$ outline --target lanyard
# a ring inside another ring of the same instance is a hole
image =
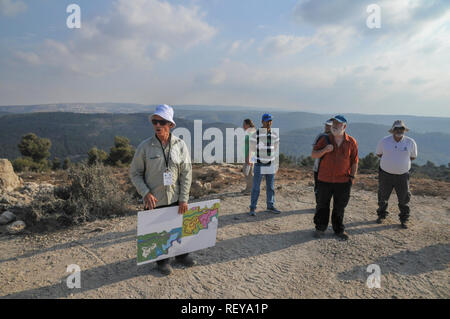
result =
[[[168,170],[170,158],[171,144],[171,134],[170,132],[169,139],[169,153],[167,158],[166,159],[165,149],[163,147],[162,143],[159,139],[157,136],[157,138],[160,143],[164,158],[166,166],[166,170]]]

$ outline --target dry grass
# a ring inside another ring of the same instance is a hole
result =
[[[110,167],[104,166],[101,164],[90,166],[83,164],[71,167],[67,172],[63,179],[64,183],[56,187],[54,193],[38,195],[31,203],[29,207],[26,207],[27,213],[25,217],[27,224],[35,225],[39,223],[41,227],[51,225],[65,226],[82,223],[100,218],[105,218],[111,216],[122,215],[128,212],[131,202],[131,198],[130,194],[123,190],[123,186]]]

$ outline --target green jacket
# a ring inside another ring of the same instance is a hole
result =
[[[161,145],[156,136],[146,139],[138,146],[131,164],[130,171],[130,177],[139,194],[144,198],[149,191],[158,200],[156,206],[157,207],[165,205],[169,205],[177,201],[184,202],[188,202],[190,189],[192,178],[192,168],[190,155],[185,142],[172,134],[171,141],[171,154],[169,164],[169,171],[172,172],[173,180],[173,184],[169,186],[164,186],[163,179],[163,174],[166,169],[166,165],[163,152]],[[165,149],[166,158],[168,157],[169,145]]]

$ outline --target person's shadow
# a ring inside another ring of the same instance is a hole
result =
[[[313,236],[313,229],[307,229],[282,233],[249,235],[218,241],[215,246],[199,251],[191,253],[198,262],[198,266],[202,266],[227,262],[265,254],[284,249],[293,246],[303,244],[312,240],[316,240]],[[62,278],[60,283],[53,285],[24,291],[7,295],[1,298],[58,298],[67,297],[71,294],[93,290],[132,278],[137,278],[143,276],[149,276],[159,277],[163,276],[157,270],[153,263],[140,266],[137,266],[135,258],[96,267],[81,271],[81,288],[72,290],[67,287],[66,280],[69,274]],[[374,231],[379,231],[394,226],[381,226],[376,227],[354,230],[358,233],[364,233]],[[333,236],[329,234],[323,240],[335,240]],[[272,214],[268,214],[266,218],[272,218]],[[367,223],[368,222],[354,223],[359,225]],[[448,261],[448,251],[445,260]]]
[[[127,260],[108,264],[81,271],[81,288],[77,289],[70,289],[67,287],[66,280],[69,274],[61,279],[61,283],[45,287],[38,288],[7,295],[1,298],[58,298],[67,297],[73,293],[78,293],[96,289],[132,278],[136,278],[149,275],[157,277],[163,276],[157,270],[153,263],[137,267],[135,258]],[[199,266],[211,264],[222,263],[232,260],[250,257],[264,254],[279,250],[295,245],[301,244],[314,239],[311,230],[301,230],[278,234],[249,235],[241,237],[229,239],[217,242],[216,246],[194,253],[193,254]]]
[[[314,229],[307,229],[282,233],[268,234],[252,234],[240,237],[218,241],[214,247],[192,253],[200,266],[221,263],[265,254],[302,244],[315,239],[312,235]],[[82,288],[73,290],[68,288],[66,282],[69,273],[61,279],[61,283],[50,286],[33,289],[4,296],[4,298],[55,298],[66,297],[73,293],[88,291],[133,278],[150,275],[156,277],[162,277],[153,264],[149,264],[137,267],[135,258],[96,267],[81,271]],[[25,254],[16,258],[27,258],[41,253],[69,248],[79,244],[88,245],[92,248],[103,247],[136,239],[136,230],[109,233],[89,238],[62,244]],[[276,218],[299,214],[314,214],[314,209],[286,211],[276,215],[266,211],[258,212],[256,217],[249,216],[247,212],[219,216],[219,228],[238,223],[248,223],[268,220]],[[351,227],[370,224],[374,222],[363,221],[348,224],[350,234],[354,235],[396,227],[392,225],[368,228],[352,229]],[[328,234],[323,240],[332,239],[332,235]],[[0,260],[0,262],[10,261],[15,258]]]
[[[448,269],[448,264],[450,261],[450,244],[444,243],[437,244],[428,246],[416,251],[411,251],[407,250],[388,256],[381,257],[370,264],[375,264],[379,266],[381,271],[381,275],[392,273],[403,275],[413,276],[438,270],[443,270]],[[367,271],[369,264],[354,267],[350,270],[338,274],[338,278],[342,280],[355,280],[365,282],[371,273]]]

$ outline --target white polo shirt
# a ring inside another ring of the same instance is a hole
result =
[[[417,147],[416,143],[412,138],[405,136],[397,143],[392,135],[390,135],[385,137],[378,143],[376,153],[378,155],[382,155],[381,159],[380,164],[381,169],[386,172],[392,174],[400,175],[409,172],[411,166],[411,162],[410,158],[417,158]]]

